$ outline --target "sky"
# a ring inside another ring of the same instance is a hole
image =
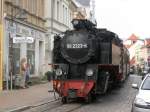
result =
[[[124,40],[126,39],[134,33],[137,36],[143,39],[146,38],[150,38],[150,0],[96,0],[95,17],[96,15],[97,24],[99,28],[105,28],[118,34],[120,38],[121,38]]]

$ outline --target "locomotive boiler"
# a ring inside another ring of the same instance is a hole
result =
[[[125,80],[127,76],[128,72],[129,62],[129,52],[124,46],[121,39],[113,32],[109,31],[106,29],[98,29],[94,24],[87,20],[74,19],[72,22],[75,30],[70,30],[66,31],[61,34],[54,37],[53,63],[54,78],[53,79],[53,86],[55,90],[62,98],[62,102],[65,103],[70,99],[78,98],[82,98],[86,100],[86,102],[90,102],[95,95],[100,94],[106,93],[107,90],[113,86],[119,84]]]

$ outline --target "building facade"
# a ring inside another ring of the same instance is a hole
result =
[[[130,53],[130,63],[131,67],[133,65],[138,65],[139,64],[141,59],[141,55],[140,55],[142,51],[141,50],[142,46],[143,48],[144,42],[145,41],[143,41],[138,37],[134,34],[132,34],[125,42],[124,40],[124,44],[128,49]]]
[[[141,46],[141,54],[140,52],[141,60],[141,64],[146,68],[150,68],[150,39],[146,39],[144,40],[145,44],[142,48]]]
[[[84,7],[86,12],[86,19],[87,19],[94,23],[95,24],[96,24],[95,11],[95,0],[74,0],[78,3],[78,7]]]
[[[47,67],[46,67],[45,71],[47,71],[51,69],[51,66],[48,66],[49,63],[52,63],[52,57],[53,43],[53,39],[54,35],[59,34],[67,30],[72,29],[72,25],[71,22],[73,18],[75,18],[79,17],[80,19],[83,18],[84,20],[85,16],[82,12],[79,11],[77,6],[73,0],[45,0],[45,15],[46,23],[45,25],[47,30],[46,37],[46,56],[45,63]]]
[[[124,43],[124,44],[128,49],[130,53],[130,66],[136,68],[141,67],[139,68],[145,69],[150,68],[150,39],[141,39],[136,36],[137,35],[132,34]]]
[[[73,18],[80,19],[86,19],[87,14],[86,13],[86,9],[83,7],[79,7],[76,1],[69,1],[71,2],[70,5],[70,11],[71,9],[70,15],[70,20],[71,18],[70,22]],[[71,25],[69,26],[72,27]],[[69,23],[71,24],[71,22]]]
[[[45,27],[44,10],[45,0],[4,0],[4,12],[5,18],[4,23],[5,27],[4,34],[5,37],[4,42],[4,50],[5,48],[4,57],[4,80],[7,81],[13,76],[13,77],[19,74],[20,72],[20,60],[25,57],[27,58],[27,61],[30,65],[30,77],[39,76],[44,73],[44,69],[45,49],[45,34],[46,30]],[[32,38],[34,42],[15,42],[14,39],[15,37],[19,37],[18,38],[23,40],[23,38],[28,39],[30,39],[28,37]]]

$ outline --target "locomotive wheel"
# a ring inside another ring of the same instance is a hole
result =
[[[66,104],[68,101],[67,97],[62,97],[61,102],[64,104]]]
[[[87,103],[91,103],[92,101],[92,94],[90,92],[85,98],[85,102]]]

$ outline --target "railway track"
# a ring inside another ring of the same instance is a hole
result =
[[[76,103],[72,102],[67,104],[62,104],[60,100],[60,99],[56,100],[47,102],[32,106],[26,110],[22,111],[23,112],[73,112],[75,110],[80,108],[86,104]]]
[[[57,105],[54,107],[53,108],[49,107],[41,111],[40,109],[40,112],[72,112],[77,109],[81,108],[83,105],[81,104],[60,104],[62,105]]]

